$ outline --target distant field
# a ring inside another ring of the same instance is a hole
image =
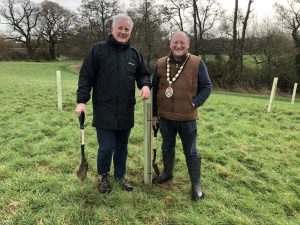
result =
[[[243,59],[244,61],[244,66],[251,69],[256,69],[258,65],[259,68],[263,65],[261,64],[256,65],[256,63],[254,59],[251,55],[244,55]],[[215,56],[213,55],[206,55],[205,58],[206,61],[213,61],[215,60]],[[227,55],[222,55],[223,59],[227,61],[229,60],[229,56]],[[263,60],[264,58],[263,56],[257,55],[256,56],[259,60]]]
[[[0,126],[0,225],[12,225],[47,224],[51,225],[150,224],[240,225],[260,224],[293,225],[299,224],[300,218],[300,101],[299,96],[293,106],[290,102],[290,98],[275,99],[272,113],[266,113],[269,96],[239,94],[214,91],[204,106],[199,109],[200,115],[197,145],[203,157],[202,180],[206,198],[199,202],[192,202],[189,195],[190,183],[180,142],[178,139],[174,179],[168,185],[143,185],[143,103],[138,99],[136,107],[136,124],[131,133],[129,148],[127,179],[135,185],[136,189],[131,193],[124,192],[111,177],[113,192],[108,195],[100,194],[97,189],[96,159],[97,145],[95,130],[91,126],[92,112],[89,104],[85,133],[86,150],[91,169],[85,182],[79,182],[75,174],[80,162],[79,133],[78,119],[75,114],[77,79],[76,66],[81,62],[59,62],[45,63],[23,62],[0,62],[0,97],[1,101]],[[63,111],[57,111],[55,70],[61,70],[63,93]],[[161,155],[158,151],[158,163],[162,171]]]

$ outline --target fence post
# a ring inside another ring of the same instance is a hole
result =
[[[60,71],[56,71],[57,85],[57,93],[58,105],[58,109],[61,110],[62,110],[62,96],[61,81],[61,75]]]
[[[296,94],[297,88],[298,83],[295,83],[294,86],[293,91],[291,104],[294,104]]]
[[[143,101],[144,103],[144,183],[147,184],[152,184],[152,166],[151,162],[152,148],[151,150],[152,142],[151,144],[152,138],[152,123],[152,112],[151,99],[148,99]]]
[[[272,88],[269,102],[268,106],[268,110],[266,111],[270,112],[271,110],[272,105],[275,95],[277,87],[278,77],[274,77]]]

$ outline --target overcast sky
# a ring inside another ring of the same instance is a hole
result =
[[[286,0],[254,0],[253,7],[254,9],[254,13],[259,17],[257,18],[262,19],[266,17],[266,16],[270,16],[271,17],[274,12],[273,7],[276,1],[277,2],[284,4],[288,1]],[[58,3],[63,6],[67,8],[75,11],[80,6],[81,0],[51,0]],[[232,10],[234,6],[235,0],[218,0],[223,6],[226,10]],[[242,9],[246,10],[248,2],[248,0],[239,0],[239,5]],[[35,2],[42,2],[42,0],[32,0]],[[120,2],[128,2],[130,1],[123,0]]]
[[[285,5],[287,4],[287,0],[254,0],[253,7],[254,11],[253,15],[254,13],[257,17],[259,21],[267,17],[271,17],[274,15],[274,11],[273,7],[276,1],[277,2],[278,2]],[[78,9],[81,3],[81,0],[50,0],[56,2],[62,6],[68,9],[75,11]],[[223,6],[223,8],[227,10],[227,14],[228,13],[232,12],[233,8],[234,8],[235,0],[218,0]],[[239,0],[239,8],[240,8],[245,12],[247,8],[248,0]],[[119,0],[123,6],[128,2],[130,1],[127,0]],[[4,30],[4,26],[0,24],[0,31]],[[44,0],[31,0],[34,2],[41,2]]]
[[[74,11],[76,11],[76,9],[80,6],[81,2],[81,0],[50,0],[57,3],[58,3],[58,4]],[[31,0],[34,2],[41,2],[44,0]]]

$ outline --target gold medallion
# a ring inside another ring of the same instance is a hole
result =
[[[165,94],[165,95],[168,99],[169,98],[173,95],[173,90],[171,86],[170,86],[166,89]]]

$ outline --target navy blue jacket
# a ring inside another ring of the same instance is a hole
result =
[[[139,89],[146,85],[151,87],[150,73],[143,60],[143,57],[139,54],[135,48],[131,47],[129,43],[125,44],[121,44],[114,39],[110,34],[107,40],[94,45],[86,57],[81,68],[79,77],[77,95],[77,103],[85,103],[89,101],[91,89],[92,91],[93,113],[93,126],[99,128],[116,130],[133,128],[134,124],[134,106],[136,102],[135,95],[135,81]]]

